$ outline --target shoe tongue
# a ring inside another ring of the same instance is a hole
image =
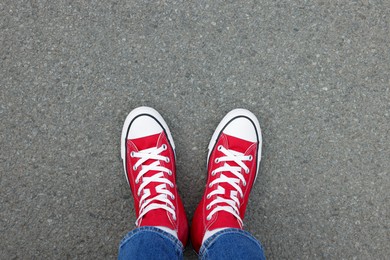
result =
[[[232,136],[224,134],[223,133],[224,141],[224,146],[228,149],[236,151],[241,153],[245,153],[247,150],[253,143],[249,141]]]
[[[150,211],[144,215],[141,221],[140,226],[165,226],[172,229],[175,229],[173,225],[169,219],[167,215],[167,211],[163,209],[155,209]],[[137,147],[138,150],[143,150],[148,149],[154,147],[159,147],[163,138],[163,131],[161,133],[131,140],[133,144]],[[150,197],[148,199],[152,198],[158,195],[156,191],[156,186],[162,183],[151,183],[144,189],[149,189],[151,193]],[[159,172],[157,171],[148,171],[143,177],[150,177]],[[147,160],[143,165],[148,165],[155,161],[153,160]],[[151,203],[161,204],[163,205],[162,201],[152,201]]]
[[[238,221],[234,215],[224,211],[219,211],[218,213],[217,211],[218,217],[217,215],[218,220],[211,224],[208,228],[209,231],[219,228],[235,228],[242,229]]]
[[[218,214],[218,220],[216,221],[211,225],[209,230],[224,227],[241,228],[239,222],[236,217],[232,214],[228,212],[224,211],[218,211],[218,212],[214,214]],[[217,195],[220,197],[231,200],[231,192],[237,193],[237,198],[240,198],[240,196],[236,190],[235,191],[234,187],[227,183],[219,183],[219,186],[224,188],[225,192],[223,195]],[[219,205],[217,206],[230,206],[229,204],[222,202],[217,204]],[[225,172],[223,174],[228,177],[233,177],[233,175]],[[238,200],[241,201],[241,199]]]
[[[136,146],[138,150],[142,150],[158,146],[158,144],[161,138],[159,137],[163,134],[161,133],[157,134],[156,134],[144,137],[133,139],[131,139],[131,142]]]
[[[138,151],[160,146],[163,132],[158,134],[156,134],[145,137],[134,139],[130,141],[137,147]],[[157,171],[148,171],[147,173],[142,176],[146,177],[150,177],[159,172]],[[148,165],[156,161],[154,160],[148,160],[143,163],[143,165]],[[154,196],[154,187],[151,191]]]
[[[175,228],[169,219],[167,215],[167,211],[166,211],[163,209],[156,209],[148,212],[142,219],[140,226],[164,226],[172,229],[176,229]]]
[[[166,210],[162,209],[153,209],[143,216],[140,226],[164,226],[173,229],[175,229],[173,225],[169,219],[167,214],[168,214]],[[161,183],[152,183],[145,187],[145,189],[149,189],[150,193],[148,200],[157,196],[160,194],[156,192],[156,186],[161,185]],[[160,201],[156,200],[152,200],[149,205],[152,204],[159,204],[164,205],[166,204]]]
[[[232,214],[225,211],[220,211],[217,213],[219,220],[214,222],[209,228],[209,230],[226,227],[236,228],[240,229],[242,228],[239,222],[236,217]],[[230,150],[233,150],[244,154],[247,150],[253,143],[239,138],[224,134],[223,134],[222,138],[224,147]],[[240,197],[240,194],[236,191],[234,187],[227,183],[220,183],[219,185],[225,189],[225,195],[221,195],[227,199],[231,199],[231,193],[232,191],[236,193],[238,198]],[[222,174],[228,177],[238,178],[230,172],[225,170]],[[232,166],[239,166],[235,163],[229,160],[228,164]],[[224,202],[219,205],[228,206]]]
[[[253,143],[248,141],[224,134],[223,139],[223,143],[222,143],[226,149],[235,151],[240,153],[245,154],[249,147],[250,147],[254,144]],[[226,196],[230,197],[230,192],[235,190],[230,184],[224,183],[219,184],[225,189],[225,192]],[[229,171],[225,171],[221,173],[229,178],[231,177],[237,179],[237,177]],[[234,167],[239,166],[236,162],[232,161],[228,161],[227,164]],[[242,169],[242,173],[243,175],[243,171]],[[236,195],[239,196],[239,194]]]

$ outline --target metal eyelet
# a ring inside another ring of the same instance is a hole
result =
[[[167,163],[171,162],[170,161],[169,157],[166,157],[165,162]]]
[[[246,181],[244,181],[243,184],[243,186],[246,186]]]
[[[209,194],[205,197],[208,199],[210,199],[211,195]]]
[[[215,176],[216,172],[215,174],[215,170],[214,169],[211,173],[212,176]]]
[[[135,172],[137,169],[137,168],[134,164],[133,169]]]
[[[131,157],[134,158],[135,152],[133,150],[130,154]]]
[[[250,171],[249,169],[246,169],[245,172],[246,173],[248,174]]]
[[[215,161],[215,163],[219,163],[219,158],[216,158]]]
[[[208,186],[210,189],[212,186],[211,182]]]
[[[221,151],[222,149],[222,145],[219,145],[217,148],[218,151]]]
[[[208,215],[206,219],[208,220],[211,220],[211,217],[209,216]]]
[[[134,183],[138,184],[139,183],[139,179],[134,181],[136,182]]]
[[[168,175],[172,176],[171,175],[173,174],[171,170],[169,170]]]
[[[172,194],[171,199],[174,200],[175,198],[174,194],[173,196]]]
[[[170,187],[173,188],[174,186],[174,184],[170,184]]]
[[[210,210],[211,206],[209,204],[207,207],[206,205],[206,210]]]
[[[253,156],[251,155],[249,155],[249,161],[252,161],[253,160]]]
[[[162,145],[163,150],[166,150],[167,149],[167,145],[165,144]]]

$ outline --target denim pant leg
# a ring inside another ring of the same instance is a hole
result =
[[[177,238],[170,234],[158,228],[150,226],[146,226],[135,229],[127,234],[122,240],[120,244],[119,249],[118,259],[122,260],[133,259],[183,259],[183,245]]]
[[[199,253],[199,259],[209,259],[213,260],[218,259],[258,259],[265,260],[264,251],[259,241],[254,238],[250,233],[243,230],[233,228],[229,228],[218,232],[213,235],[204,242],[201,247]]]

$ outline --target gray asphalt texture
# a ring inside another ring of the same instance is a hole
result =
[[[143,1],[1,0],[0,8],[0,259],[116,259],[120,239],[134,227],[135,217],[131,195],[124,176],[120,156],[120,133],[125,116],[134,108],[141,105],[152,106],[162,114],[170,127],[177,147],[178,185],[190,220],[201,197],[206,179],[206,149],[214,129],[225,114],[235,107],[247,108],[258,116],[263,131],[264,145],[260,173],[252,192],[245,220],[245,229],[253,233],[263,243],[268,259],[387,259],[390,254],[390,181],[389,176],[390,140],[390,1],[359,0],[353,1],[246,1]],[[195,259],[196,255],[189,244],[185,253],[186,258]]]

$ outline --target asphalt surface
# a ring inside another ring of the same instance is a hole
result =
[[[389,177],[390,140],[390,3],[386,1],[363,0],[349,1],[142,1],[110,0],[98,1],[1,0],[0,8],[0,259],[115,259],[120,239],[134,227],[135,217],[131,195],[124,176],[120,156],[120,137],[122,124],[129,111],[140,105],[152,106],[162,114],[170,127],[177,147],[178,185],[190,220],[205,186],[207,145],[215,127],[226,113],[237,106],[247,108],[258,116],[263,131],[264,147],[260,174],[253,189],[245,220],[246,228],[262,241],[268,259],[387,259],[390,254],[390,181]],[[197,257],[188,245],[185,256],[191,259]]]

